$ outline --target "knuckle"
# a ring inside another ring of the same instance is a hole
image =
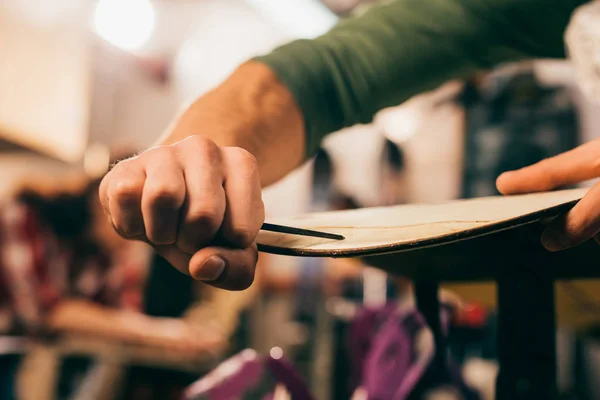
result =
[[[173,151],[172,146],[158,146],[147,150],[141,154],[140,158],[147,162],[151,159],[159,159],[162,161],[168,161],[174,159],[175,155]]]
[[[221,150],[214,142],[210,141],[206,141],[203,145],[198,148],[199,152],[205,160],[209,161],[210,165],[218,165],[221,159]]]
[[[129,230],[126,226],[122,226],[117,224],[115,226],[114,224],[114,229],[117,234],[123,238],[126,239],[132,238],[135,234]]]
[[[541,190],[551,190],[556,188],[560,186],[562,182],[561,181],[557,176],[549,171],[546,173],[544,178],[541,178],[542,186]]]
[[[126,201],[136,199],[140,194],[142,189],[140,185],[136,180],[128,178],[124,176],[118,179],[114,179],[111,184],[109,191],[109,195],[117,199]]]
[[[254,156],[248,151],[247,150],[240,147],[231,147],[227,149],[227,150],[230,156],[234,158],[241,163],[251,164],[255,164],[256,160]]]
[[[140,162],[138,157],[131,157],[133,158],[124,159],[117,162],[111,168],[109,173],[112,175],[116,174],[118,176],[123,174],[127,174],[135,170],[140,167]]]
[[[112,225],[113,229],[117,234],[123,238],[128,239],[130,236],[130,234],[126,228],[119,223],[117,222]]]
[[[556,172],[551,161],[548,159],[544,159],[535,165],[537,174],[542,190],[548,190],[553,188],[559,183],[559,179],[556,175]]]
[[[229,235],[231,241],[243,248],[244,248],[252,244],[256,237],[258,230],[254,230],[248,227],[243,226],[241,227],[235,227]]]
[[[152,186],[145,195],[147,196],[147,200],[151,207],[166,208],[171,208],[178,207],[182,201],[180,192],[181,192],[180,188],[175,182],[162,182]]]
[[[222,218],[217,211],[216,208],[199,208],[192,210],[188,211],[186,218],[186,223],[195,227],[193,228],[198,228],[207,229],[211,231],[216,231],[220,227]]]
[[[229,158],[231,159],[233,165],[237,168],[241,168],[248,172],[245,173],[254,173],[258,171],[257,162],[256,158],[252,154],[246,150],[242,148],[236,147],[232,147],[227,150]]]
[[[205,158],[212,160],[220,158],[220,148],[215,142],[211,140],[198,135],[193,135],[178,143],[177,146],[182,147],[192,148],[195,154],[198,154]]]
[[[132,239],[138,237],[144,233],[142,228],[136,222],[130,221],[124,220],[126,221],[117,221],[113,224],[113,228],[117,234],[124,238],[128,239]]]

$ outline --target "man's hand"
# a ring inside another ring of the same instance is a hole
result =
[[[255,240],[265,217],[261,188],[276,182],[303,163],[305,151],[304,120],[292,94],[269,67],[259,62],[247,62],[238,67],[225,81],[193,102],[176,118],[155,147],[133,158],[120,162],[105,177],[100,188],[100,200],[113,226],[122,237],[146,241],[179,271],[217,287],[230,290],[243,290],[252,284],[258,255]]]
[[[600,140],[595,140],[572,150],[524,168],[502,174],[497,181],[498,190],[503,194],[514,194],[545,191],[571,185],[600,177]],[[593,237],[600,244],[600,184],[596,184],[577,205],[565,215],[556,219],[547,226],[542,237],[542,243],[548,250],[557,251],[575,246]]]
[[[210,140],[199,136],[191,136],[176,143],[152,148],[133,158],[120,162],[107,175],[100,185],[100,200],[112,224],[119,234],[126,238],[146,241],[162,256],[180,271],[218,287],[231,290],[244,290],[253,282],[257,253],[255,240],[265,217],[258,166],[255,159],[249,152],[238,147],[219,146]]]

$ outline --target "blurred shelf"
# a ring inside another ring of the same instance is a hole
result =
[[[207,352],[193,359],[182,358],[182,353],[163,348],[105,341],[89,337],[80,337],[70,336],[60,339],[54,346],[58,353],[62,355],[87,355],[101,358],[107,361],[129,366],[133,365],[166,368],[191,373],[202,373],[215,367],[221,360],[221,353],[213,353]]]

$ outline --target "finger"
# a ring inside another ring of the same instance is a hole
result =
[[[245,290],[254,282],[255,268],[258,258],[258,253],[256,245],[252,244],[248,249],[236,249],[217,247],[208,247],[201,250],[194,254],[190,261],[189,268],[191,276],[198,280],[201,280],[216,287],[229,290]]]
[[[167,245],[165,246],[154,246],[154,249],[158,255],[165,259],[168,263],[180,272],[186,275],[190,276],[189,268],[189,264],[192,256],[189,254],[184,252],[175,245]]]
[[[219,230],[225,213],[225,192],[223,186],[223,169],[220,150],[214,143],[201,139],[190,137],[179,144],[180,157],[184,171],[186,186],[186,198],[182,213],[177,241],[177,246],[182,250],[188,253],[193,254],[204,246],[211,242]]]
[[[105,194],[106,198],[104,203],[108,204],[108,211],[111,222],[118,233],[122,236],[129,238],[134,238],[144,235],[144,226],[141,208],[141,199],[146,176],[143,166],[136,160],[132,160],[121,161],[107,176]]]
[[[142,198],[142,209],[146,236],[151,243],[159,245],[172,244],[176,242],[180,211],[186,196],[186,186],[182,170],[173,153],[168,148],[157,148],[146,153],[139,159],[145,164],[146,178]]]
[[[600,164],[599,160],[600,150],[600,140],[596,140],[580,146],[572,150],[544,160],[530,166],[514,171],[504,173],[497,178],[497,189],[504,194],[514,194],[531,192],[546,191],[592,179],[600,175]]]
[[[547,226],[542,236],[542,243],[548,250],[555,251],[563,250],[577,245],[593,237],[600,232],[600,184],[596,184],[587,193],[568,213],[557,218]]]
[[[226,172],[225,177],[226,209],[221,229],[221,233],[227,243],[240,248],[246,248],[254,241],[264,221],[265,215],[259,174],[255,158],[248,152],[239,148],[228,148],[223,154],[223,160]]]

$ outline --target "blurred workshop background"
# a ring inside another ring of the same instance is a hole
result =
[[[94,196],[97,181],[114,161],[143,150],[157,139],[185,104],[218,84],[241,62],[293,39],[317,37],[345,17],[365,12],[375,0],[0,0],[0,332],[0,399],[176,399],[194,383],[230,357],[246,350],[285,355],[318,399],[350,399],[354,394],[351,378],[357,369],[355,320],[364,306],[380,307],[403,297],[407,283],[355,260],[295,258],[261,255],[255,284],[245,292],[222,292],[189,280],[139,243],[122,243],[106,226]],[[434,202],[496,194],[494,180],[501,171],[527,165],[600,136],[600,107],[587,101],[573,81],[572,70],[567,62],[541,60],[531,63],[503,66],[462,81],[455,81],[379,113],[371,124],[356,126],[329,135],[315,158],[278,184],[264,190],[267,219],[305,212],[418,202]],[[600,399],[600,346],[596,332],[600,318],[598,285],[591,281],[557,282],[559,324],[559,385],[566,398]],[[495,287],[490,282],[444,286],[449,304],[456,295],[464,301],[463,312],[451,323],[450,344],[466,383],[484,399],[492,399],[496,369],[494,329]],[[78,268],[67,268],[53,245],[55,237],[31,224],[33,214],[46,218],[60,240],[71,245]]]

